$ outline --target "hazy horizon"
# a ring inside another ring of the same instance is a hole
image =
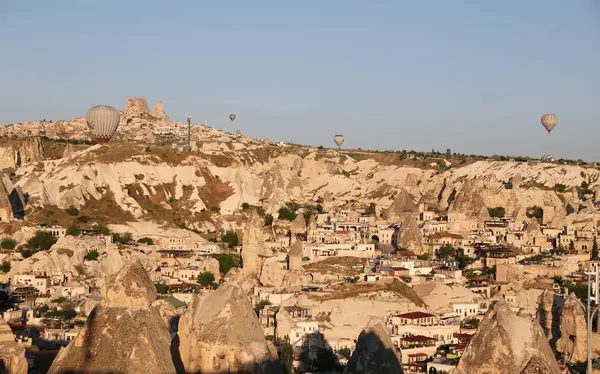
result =
[[[418,2],[381,1],[373,2],[331,0],[326,2],[237,1],[219,2],[197,1],[160,2],[156,1],[50,2],[36,0],[24,3],[0,2],[0,32],[3,52],[0,98],[0,124],[50,119],[66,119],[83,116],[90,106],[104,104],[122,109],[127,98],[145,96],[151,109],[161,99],[170,118],[184,123],[189,112],[197,124],[204,123],[231,132],[240,129],[244,134],[279,141],[334,147],[332,137],[339,132],[345,135],[344,147],[383,150],[451,151],[465,154],[541,156],[549,152],[560,158],[600,161],[600,148],[596,146],[600,128],[595,112],[600,100],[600,3],[593,0],[567,2],[554,0],[488,2],[431,0]],[[560,121],[549,137],[540,124],[541,114],[555,112]],[[233,111],[238,118],[232,123],[227,116]]]

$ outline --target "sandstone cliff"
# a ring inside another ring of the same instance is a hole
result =
[[[109,277],[103,289],[103,300],[90,315],[84,327],[74,341],[60,351],[49,371],[50,374],[58,374],[67,372],[88,373],[176,373],[171,355],[170,348],[171,340],[168,329],[157,308],[151,308],[151,304],[156,300],[156,290],[140,261],[135,260],[127,263],[116,275]]]
[[[587,325],[585,312],[578,298],[572,293],[566,300],[562,309],[560,320],[560,332],[561,336],[556,345],[558,351],[564,353],[566,362],[573,363],[585,362],[587,358]]]
[[[182,362],[186,372],[194,373],[198,372],[217,373],[259,373],[264,374],[281,373],[281,367],[277,358],[269,349],[261,326],[248,298],[240,286],[224,284],[202,301],[196,296],[186,312],[182,315],[179,326],[179,350]]]

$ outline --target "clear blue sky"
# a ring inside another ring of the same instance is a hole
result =
[[[338,132],[347,136],[344,146],[377,149],[437,150],[484,154],[513,154],[539,156],[549,152],[561,157],[600,161],[600,2],[596,0],[410,0],[317,0],[295,1],[273,0],[204,1],[102,0],[42,0],[20,1],[0,0],[0,124],[42,119],[65,119],[82,116],[91,105],[106,104],[122,108],[127,97],[145,96],[152,107],[157,100],[163,100],[167,114],[182,122],[189,111],[200,124],[207,118],[210,125],[230,131],[240,128],[245,134],[305,144],[333,146],[332,137]],[[544,112],[556,112],[560,122],[549,138],[538,120]],[[232,110],[239,117],[233,125],[227,118]]]

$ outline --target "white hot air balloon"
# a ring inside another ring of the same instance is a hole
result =
[[[541,118],[541,123],[547,131],[549,135],[553,129],[556,125],[558,121],[558,119],[556,115],[551,113],[546,113],[548,114],[544,114]]]
[[[338,147],[338,148],[343,144],[344,140],[344,136],[339,134],[334,136],[334,142]]]
[[[98,105],[89,109],[86,115],[86,119],[92,136],[96,141],[98,143],[105,143],[110,140],[118,128],[120,120],[120,113],[113,107],[102,105]]]

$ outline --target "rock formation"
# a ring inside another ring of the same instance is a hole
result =
[[[402,373],[402,356],[399,350],[393,344],[389,336],[380,322],[376,321],[370,321],[360,334],[357,341],[355,350],[352,354],[344,371],[344,374],[395,374]]]
[[[0,222],[8,222],[12,221],[14,215],[13,214],[12,206],[9,198],[9,194],[5,187],[4,183],[0,183]]]
[[[404,217],[407,213],[412,214],[416,214],[418,211],[413,198],[403,187],[398,193],[393,202],[385,212],[383,217],[387,220],[392,220]]]
[[[306,234],[307,228],[306,222],[303,215],[299,213],[291,224],[290,230],[292,235],[292,240],[294,240],[296,235],[299,234]]]
[[[400,227],[397,240],[398,246],[414,252],[417,254],[422,254],[425,250],[423,246],[422,239],[422,235],[417,221],[415,216],[411,214],[407,214],[402,218],[402,223]]]
[[[281,367],[277,358],[269,349],[261,326],[248,298],[239,286],[224,284],[211,294],[202,302],[199,297],[195,297],[188,309],[181,317],[179,327],[180,355],[185,371],[191,373],[242,373],[258,373],[262,374],[281,373]]]
[[[102,289],[103,299],[90,315],[84,327],[74,341],[60,351],[49,370],[49,374],[58,374],[67,372],[88,373],[175,373],[175,367],[171,358],[170,345],[171,341],[168,329],[157,308],[151,308],[151,304],[156,300],[155,288],[139,260],[133,260],[124,265],[118,273],[109,277]]]
[[[288,270],[295,271],[303,271],[302,264],[302,259],[303,255],[302,244],[301,242],[297,242],[297,243],[293,245],[288,253],[287,258]]]
[[[296,327],[296,324],[288,312],[281,306],[275,316],[276,324],[276,332],[275,332],[277,339],[283,340],[287,336],[291,338],[290,335],[291,330]]]
[[[231,285],[235,285],[241,287],[245,294],[249,295],[253,294],[254,288],[259,284],[254,277],[245,276],[242,270],[238,268],[231,268],[228,272],[224,278],[224,282]]]
[[[550,342],[552,347],[560,337],[560,322],[562,307],[564,301],[562,297],[549,290],[544,290],[539,297],[537,314],[539,323],[544,333]]]
[[[9,326],[4,320],[0,319],[0,372],[5,373],[1,369],[5,369],[7,374],[28,374],[28,364],[25,355],[25,349],[15,341],[11,328]]]
[[[36,138],[28,138],[14,142],[8,146],[4,147],[0,147],[0,169],[12,168],[16,168],[41,161],[45,159],[45,154],[42,142],[40,138],[34,137]]]
[[[507,303],[503,301],[497,301],[487,313],[481,322],[477,331],[471,339],[454,373],[459,374],[509,373],[520,374],[560,374],[558,364],[542,330],[538,325],[533,323],[527,318],[518,316],[513,313]]]
[[[262,267],[262,260],[260,256],[264,251],[263,219],[253,210],[251,213],[245,228],[243,236],[242,254],[243,266],[243,271],[245,275],[255,275],[259,274]]]
[[[558,351],[564,353],[566,362],[577,363],[586,361],[587,357],[587,325],[585,312],[578,299],[573,292],[565,301],[560,319],[560,330],[561,336],[556,345]]]
[[[467,181],[456,195],[455,199],[449,207],[449,212],[464,214],[468,219],[489,220],[490,218],[485,202],[481,193],[482,189],[473,181]]]
[[[133,98],[127,99],[125,106],[124,112],[125,112],[127,116],[138,116],[149,113],[149,108],[146,99],[141,97]]]
[[[155,117],[162,119],[167,117],[164,111],[164,109],[162,101],[158,101],[155,106],[151,114]]]

